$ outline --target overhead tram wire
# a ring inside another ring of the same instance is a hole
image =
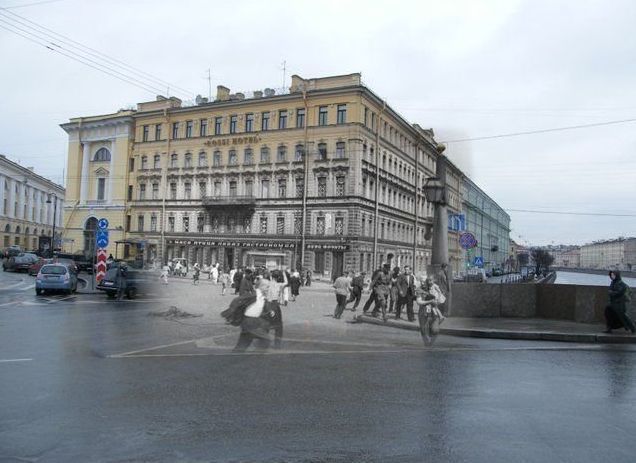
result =
[[[587,128],[636,122],[636,118],[631,119],[627,119],[603,122],[561,127],[556,128],[542,129],[530,131],[518,132],[488,136],[448,140],[443,140],[439,143],[455,143],[503,138],[519,136],[554,132]]]
[[[157,93],[156,89],[149,88],[143,83],[129,76],[114,74],[118,71],[109,72],[108,68],[104,69],[100,66],[106,66],[98,64],[98,66],[89,63],[77,57],[55,48],[51,47],[48,42],[41,42],[42,39],[35,39],[14,30],[0,23],[0,28],[4,28],[6,30],[44,47],[52,51],[60,54],[106,74],[110,75],[116,78],[153,94]],[[14,25],[9,27],[15,27]]]
[[[53,3],[64,1],[65,0],[43,0],[41,1],[24,4],[11,6],[0,7],[0,9],[4,9],[8,10],[11,9],[15,9],[27,7],[34,6],[42,4]]]
[[[0,8],[0,12],[6,20],[11,21],[29,29],[36,33],[32,35],[48,36],[51,39],[65,44],[67,48],[72,48],[83,54],[89,55],[109,63],[109,66],[120,68],[127,73],[136,75],[145,80],[148,85],[157,86],[164,92],[166,88],[175,89],[184,96],[189,96],[194,95],[194,92],[178,86],[150,74],[126,63],[85,45],[81,43],[10,11],[5,8]],[[16,18],[7,17],[7,13],[15,17]],[[50,40],[45,37],[39,37],[43,40]],[[12,24],[16,29],[18,27]]]

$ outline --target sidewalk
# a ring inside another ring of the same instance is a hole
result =
[[[622,329],[615,330],[610,334],[601,333],[605,327],[601,324],[587,324],[568,321],[537,319],[481,318],[463,318],[447,317],[441,326],[440,334],[456,336],[503,339],[553,341],[585,343],[625,343],[636,344],[636,335],[632,335]],[[389,314],[389,319],[384,323],[381,318],[374,318],[368,315],[356,315],[357,322],[383,325],[393,328],[419,331],[418,321],[412,322],[401,320],[395,320],[393,314]]]

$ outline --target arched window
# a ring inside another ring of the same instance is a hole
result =
[[[5,227],[5,233],[10,233],[11,231],[10,226],[8,223]]]
[[[28,235],[30,234],[30,229],[28,226],[25,231],[25,234]]]
[[[111,154],[109,150],[105,148],[101,148],[95,153],[94,160],[95,161],[110,161],[111,159]]]
[[[21,233],[21,229],[19,225],[17,226],[16,227],[15,232],[16,234],[20,234]]]

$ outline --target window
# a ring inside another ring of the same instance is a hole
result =
[[[228,165],[236,165],[238,162],[236,150],[230,150],[229,152],[228,161]]]
[[[156,232],[157,230],[157,216],[153,214],[150,218],[150,231],[152,232]]]
[[[278,197],[281,198],[285,198],[287,195],[286,186],[287,188],[287,183],[286,179],[279,179],[278,182]]]
[[[175,217],[173,216],[169,216],[168,219],[168,231],[170,232],[174,232],[175,230]]]
[[[97,162],[106,161],[110,161],[111,159],[111,154],[109,150],[105,148],[99,148],[95,154],[94,161],[99,161]]]
[[[297,162],[302,162],[304,157],[304,146],[301,144],[297,144],[295,147],[295,153],[294,160]]]
[[[253,181],[251,180],[246,180],[245,183],[245,195],[249,196],[253,196]]]
[[[153,164],[153,168],[156,169],[160,169],[161,167],[161,162],[160,155],[156,154],[158,155],[154,155]]]
[[[265,147],[262,147],[260,151],[260,162],[263,163],[269,163],[270,161],[270,152],[269,148]]]
[[[203,233],[204,231],[204,216],[202,215],[198,215],[197,218],[197,232],[199,233]]]
[[[106,179],[104,178],[100,178],[98,179],[97,192],[97,199],[100,200],[104,200],[105,198],[105,183]],[[17,211],[16,209],[15,214],[17,217]],[[17,207],[17,203],[16,201],[16,205]]]
[[[304,179],[300,177],[296,178],[296,197],[298,198],[302,198],[304,193]]]
[[[342,124],[346,123],[346,104],[341,104],[337,105],[337,124]]]
[[[294,234],[299,235],[303,234],[302,233],[302,216],[300,215],[295,215],[294,218]]]
[[[237,197],[237,181],[230,181],[229,184],[229,196],[235,197],[236,195]]]
[[[345,142],[337,142],[336,145],[336,156],[334,156],[338,159],[342,159],[345,158]]]
[[[173,139],[177,139],[178,137],[179,128],[179,124],[178,122],[174,122],[172,126],[172,137]]]
[[[286,129],[287,127],[287,110],[280,110],[278,114],[278,128],[281,129]]]
[[[213,166],[217,167],[221,166],[221,152],[219,151],[215,151],[213,154]]]
[[[344,233],[344,218],[342,217],[336,217],[334,227],[336,236],[337,235],[343,235]]]
[[[262,125],[261,130],[265,131],[269,130],[270,112],[263,112],[261,116]]]
[[[285,162],[286,160],[286,147],[284,146],[279,146],[277,152],[277,162]]]
[[[176,182],[172,182],[171,184],[170,182],[170,199],[174,200],[177,199],[177,186]]]
[[[319,109],[318,125],[321,126],[326,126],[328,122],[328,107],[326,106],[320,106]]]
[[[198,158],[198,166],[201,167],[207,167],[207,154],[204,152],[200,152]]]
[[[319,177],[318,180],[318,196],[321,197],[325,197],[327,196],[326,177]]]
[[[265,179],[261,181],[261,197],[264,198],[268,198],[269,196],[269,180],[267,179]]]
[[[296,110],[296,127],[299,128],[303,128],[305,125],[305,108],[301,108]]]
[[[231,116],[230,117],[230,128],[229,133],[232,134],[236,133],[237,131],[238,116],[237,115],[233,115]]]
[[[368,115],[369,111],[367,107],[364,107],[364,125],[367,126],[368,126]]]
[[[192,156],[190,153],[186,153],[184,161],[184,168],[191,168],[192,166]]]
[[[185,184],[184,182],[184,191],[185,199],[191,199],[191,192],[192,194],[191,184],[190,182],[186,182]]]
[[[222,117],[215,117],[215,129],[214,133],[215,135],[219,135],[222,134]]]
[[[139,232],[144,231],[144,217],[143,215],[139,215],[138,218],[138,224],[137,228]]]
[[[220,181],[216,181],[215,183],[214,181],[214,195],[215,197],[219,197],[221,194],[221,183]]]
[[[147,142],[149,138],[149,127],[148,125],[144,125],[142,131],[142,140],[143,142]]]
[[[201,119],[200,122],[199,126],[200,130],[200,136],[203,137],[207,136],[207,129],[208,123],[207,119]]]
[[[189,232],[189,224],[189,218],[188,216],[184,216],[182,219],[182,228],[185,233]]]
[[[192,136],[193,125],[193,121],[192,120],[188,120],[187,122],[186,120],[186,129],[185,138],[191,138]]]
[[[161,138],[162,124],[155,124],[155,139],[156,141],[161,140]]]
[[[170,167],[173,168],[177,168],[178,166],[178,155],[175,153],[171,155]]]
[[[336,179],[336,196],[341,196],[339,197],[345,196],[345,177],[343,176],[337,176]]]
[[[153,183],[152,186],[152,199],[155,200],[159,199],[159,184],[157,183]]]
[[[259,232],[262,234],[267,234],[268,224],[268,220],[266,216],[262,216],[264,217],[260,217],[259,228]]]
[[[130,172],[134,172],[134,158],[129,158],[129,170]]]
[[[203,198],[206,196],[207,192],[207,186],[206,182],[199,182],[199,198]]]
[[[247,165],[252,165],[253,163],[253,150],[250,148],[246,148],[244,151],[244,164]]]
[[[276,233],[280,235],[285,234],[285,218],[283,217],[277,217],[276,228]]]
[[[245,132],[253,132],[254,128],[253,129],[254,119],[254,114],[252,113],[248,113],[245,117]]]
[[[133,186],[131,185],[128,186],[127,195],[127,200],[130,201],[132,200],[133,194]],[[6,200],[5,198],[5,202],[6,204]],[[5,212],[6,214],[6,211]]]
[[[325,233],[325,217],[317,217],[316,224],[316,234],[319,235],[324,235]]]
[[[148,166],[147,165],[147,155],[146,157],[145,155],[141,157],[141,168],[142,170],[146,170]]]
[[[317,160],[322,161],[326,160],[327,158],[327,144],[325,143],[320,143],[319,142],[318,147],[316,154],[317,156]]]
[[[140,184],[139,187],[139,200],[145,200],[146,198],[146,185],[144,184]]]

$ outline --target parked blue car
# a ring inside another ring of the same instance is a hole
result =
[[[41,295],[44,291],[62,291],[67,294],[71,294],[77,290],[78,281],[75,269],[63,264],[56,263],[43,265],[36,277],[36,283],[35,290],[37,295]]]

